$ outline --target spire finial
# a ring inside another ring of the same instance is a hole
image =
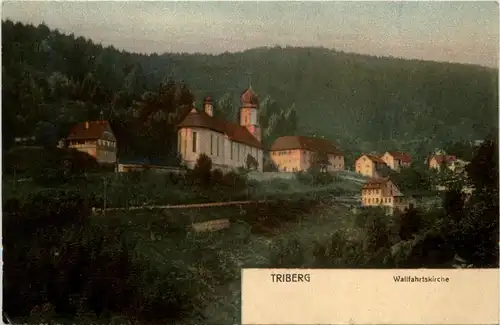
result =
[[[247,88],[251,89],[252,88],[251,81],[251,75],[248,71],[247,74],[249,87]]]
[[[101,108],[100,115],[100,120],[103,121],[104,119],[104,113],[102,109]]]

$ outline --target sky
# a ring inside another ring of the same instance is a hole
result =
[[[251,48],[266,46],[319,46],[349,52],[386,56],[477,64],[497,68],[499,61],[499,7],[496,2],[422,1],[396,2],[325,1],[321,2],[297,1],[264,2],[258,1],[181,1],[176,2],[130,1],[36,1],[3,1],[2,6],[2,18],[34,24],[44,23],[51,28],[89,38],[96,42],[139,53],[194,52],[211,53],[236,52]]]

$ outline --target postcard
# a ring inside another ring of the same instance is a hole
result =
[[[497,2],[261,1],[3,1],[2,6],[2,288],[3,323],[10,324],[241,324],[245,325],[374,324],[499,324],[499,110],[499,7]]]

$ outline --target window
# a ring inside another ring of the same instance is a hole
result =
[[[221,137],[217,137],[217,144],[216,142],[217,148],[217,155],[218,157],[220,153],[219,148],[220,140],[219,142],[220,138]]]
[[[192,135],[192,152],[196,152],[197,140],[197,132],[193,132]]]
[[[214,145],[213,141],[214,143],[213,138],[213,134],[211,134],[210,139],[210,154],[213,155],[213,149]]]
[[[230,155],[230,159],[233,160],[234,150],[234,142],[231,142]]]
[[[237,160],[240,161],[241,159],[241,151],[240,149],[241,145],[239,144],[237,144]]]

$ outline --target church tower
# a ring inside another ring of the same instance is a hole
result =
[[[212,117],[213,115],[213,102],[211,97],[210,96],[206,96],[204,99],[203,108],[204,112],[208,115]]]
[[[261,141],[261,130],[259,125],[258,116],[258,106],[259,104],[257,95],[254,92],[250,84],[248,88],[242,93],[240,98],[241,102],[240,115],[240,125],[246,127],[255,138]]]

